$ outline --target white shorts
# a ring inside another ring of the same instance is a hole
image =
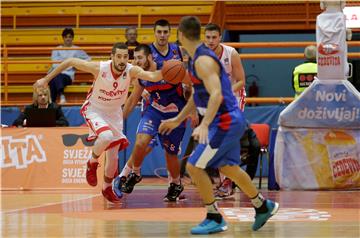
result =
[[[114,136],[114,140],[118,140],[127,137],[123,133],[123,119],[122,110],[118,111],[114,113],[109,112],[105,112],[88,104],[81,107],[81,112],[86,122],[89,127],[89,135],[88,140],[93,140],[103,131],[107,130],[111,130]]]

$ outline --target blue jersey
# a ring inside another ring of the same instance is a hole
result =
[[[207,107],[210,96],[205,87],[202,80],[198,76],[196,72],[194,64],[198,57],[204,55],[208,56],[212,58],[216,61],[220,68],[220,80],[222,92],[223,99],[221,104],[216,115],[218,117],[223,114],[238,109],[237,101],[232,91],[231,83],[226,72],[218,58],[212,50],[207,47],[202,43],[196,50],[194,58],[189,60],[188,68],[190,73],[190,77],[193,84],[194,92],[193,96],[195,104],[200,114],[204,114]]]
[[[183,93],[182,84],[172,85],[163,80],[156,82],[151,82],[139,79],[139,83],[150,93],[150,105],[161,112],[165,113],[176,112],[180,112],[184,106],[186,102]],[[182,60],[181,52],[177,44],[169,43],[168,45],[169,49],[167,55],[162,55],[156,48],[153,43],[150,45],[152,56],[157,65],[158,70],[162,68],[163,62],[169,60],[173,59]]]

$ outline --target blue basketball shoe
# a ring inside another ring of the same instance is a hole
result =
[[[123,194],[121,191],[123,185],[126,181],[126,177],[125,176],[119,177],[121,176],[117,176],[113,179],[112,184],[112,189],[114,193],[118,198],[122,198]]]
[[[252,228],[255,232],[256,231],[262,227],[274,214],[276,214],[279,208],[279,204],[270,200],[266,200],[265,202],[268,210],[267,212],[263,213],[256,212],[254,225],[253,223]]]
[[[200,235],[207,234],[218,233],[224,231],[225,231],[228,229],[227,224],[223,218],[222,217],[221,223],[217,223],[215,220],[211,220],[206,218],[203,222],[196,226],[191,229],[191,234]]]

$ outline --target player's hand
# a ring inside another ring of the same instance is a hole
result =
[[[159,127],[159,130],[160,134],[169,135],[173,129],[174,129],[179,126],[180,122],[177,121],[176,118],[170,118],[172,119],[164,120],[162,121]]]
[[[47,82],[45,78],[42,78],[38,80],[33,84],[34,89],[35,88],[46,88],[48,84],[47,83]]]
[[[199,126],[195,128],[192,134],[192,135],[196,141],[197,140],[200,144],[207,144],[209,143],[208,134],[208,127],[202,124],[199,125]]]
[[[150,93],[145,89],[144,89],[141,95],[141,97],[145,99],[147,101],[151,100],[150,99]]]

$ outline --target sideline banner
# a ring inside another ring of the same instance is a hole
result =
[[[77,189],[81,188],[86,189],[94,188],[88,185],[85,178],[86,168],[86,164],[92,153],[91,147],[92,143],[87,142],[88,131],[88,127],[54,127],[50,128],[1,128],[1,156],[0,160],[1,176],[1,189],[67,189],[72,188]],[[97,176],[99,189],[103,180],[103,168],[99,168]],[[102,157],[99,162],[103,163]]]
[[[281,113],[279,119],[279,125],[284,127],[307,128],[360,128],[360,94],[348,80],[326,80],[326,81],[315,79],[311,85],[300,95],[298,99],[289,104]]]
[[[276,179],[282,189],[323,189],[346,188],[360,188],[360,129],[355,130],[337,129],[318,129],[286,128],[280,127],[276,139],[275,167],[276,173]]]

